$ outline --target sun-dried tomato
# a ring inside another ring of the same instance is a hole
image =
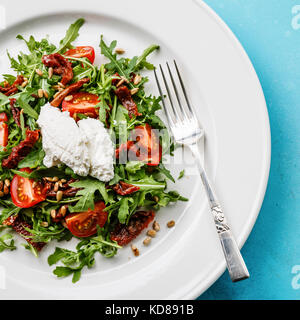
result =
[[[9,96],[18,92],[18,90],[17,86],[22,84],[24,81],[24,77],[20,75],[18,75],[15,81],[14,81],[10,86],[8,82],[5,82],[4,87],[0,86],[0,92],[6,95],[7,96]]]
[[[73,73],[72,66],[71,62],[58,53],[53,53],[55,54],[45,55],[42,58],[42,60],[43,64],[48,67],[52,67],[53,69],[53,73],[62,76],[61,81],[62,84],[65,85],[70,82],[73,78]]]
[[[32,234],[24,228],[32,229],[31,228],[33,227],[31,225],[21,219],[18,215],[13,215],[15,216],[11,216],[4,221],[3,220],[3,225],[11,226],[15,231],[19,234],[29,243],[36,249],[39,251],[44,247],[46,243],[42,242],[36,242],[31,239]]]
[[[113,189],[117,194],[122,195],[122,196],[131,194],[141,189],[140,188],[140,187],[127,183],[123,181],[119,181],[119,183],[113,186]]]
[[[10,107],[12,111],[13,118],[18,127],[21,127],[20,120],[20,110],[14,106],[16,101],[16,99],[12,98],[8,100],[10,100]]]
[[[150,222],[154,219],[155,215],[154,211],[139,211],[134,214],[130,219],[128,225],[124,224],[117,224],[115,228],[111,233],[110,236],[111,240],[116,241],[119,245],[123,246],[126,245],[134,239],[141,233],[143,229],[147,228]]]
[[[117,88],[115,92],[118,98],[121,102],[124,107],[128,110],[129,117],[132,118],[133,114],[135,116],[139,116],[142,114],[138,112],[138,111],[136,103],[133,101],[131,93],[129,89],[124,85],[118,88]]]
[[[116,73],[112,75],[117,78],[112,79],[112,85],[115,86],[116,86],[121,79],[120,75],[118,75],[120,74],[116,72]]]
[[[133,154],[131,155],[138,157],[139,153],[139,149],[135,144],[135,142],[130,140],[131,141],[127,141],[127,143],[124,143],[119,146],[115,151],[115,156],[117,159],[120,158],[121,154],[129,151]]]
[[[63,197],[72,197],[76,196],[76,194],[80,189],[81,188],[70,187],[70,188],[63,190],[61,190],[63,194]],[[56,197],[57,192],[53,190],[49,190],[48,192],[47,190],[47,197]]]
[[[52,100],[50,104],[55,107],[59,107],[65,97],[72,93],[73,93],[79,90],[83,85],[84,84],[90,81],[90,79],[88,78],[83,78],[67,87],[63,90]]]
[[[26,134],[26,138],[22,141],[17,146],[13,147],[10,155],[5,159],[3,159],[2,163],[2,167],[4,167],[10,169],[15,168],[19,162],[27,156],[39,138],[39,130],[32,131],[27,129]]]

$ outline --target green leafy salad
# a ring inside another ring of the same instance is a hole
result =
[[[140,73],[143,69],[152,70],[156,68],[146,58],[160,47],[152,44],[139,55],[130,59],[124,57],[125,50],[118,48],[116,40],[107,45],[102,35],[97,50],[87,44],[75,47],[71,44],[77,38],[84,19],[78,19],[69,28],[57,47],[45,38],[38,42],[32,35],[28,40],[19,35],[18,39],[25,42],[28,48],[27,53],[20,52],[16,58],[8,54],[13,74],[4,74],[0,87],[0,204],[3,208],[0,217],[0,252],[16,249],[15,237],[21,237],[27,241],[22,245],[36,256],[49,241],[56,240],[56,249],[48,258],[49,265],[58,264],[53,272],[58,278],[72,275],[72,282],[78,282],[84,267],[90,268],[94,265],[96,252],[108,258],[113,257],[119,249],[131,242],[151,223],[154,230],[158,230],[155,213],[172,202],[188,200],[175,191],[167,191],[167,180],[175,181],[170,172],[163,164],[164,154],[173,154],[174,146],[163,122],[156,113],[160,108],[160,98],[146,93],[143,85],[149,80]],[[68,241],[74,237],[79,239],[75,251],[63,248],[63,241]],[[108,62],[99,66],[94,64],[94,58],[101,55],[101,59]],[[83,126],[91,140],[84,140],[81,135]],[[110,139],[97,145],[96,137],[100,139],[105,135]],[[66,134],[51,139],[64,130]],[[97,128],[98,136],[94,135],[92,128]],[[98,157],[97,148],[102,151]],[[102,162],[102,152],[106,160]],[[179,179],[185,174],[182,170]],[[138,251],[132,247],[134,254]]]

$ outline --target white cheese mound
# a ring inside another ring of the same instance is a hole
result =
[[[79,121],[77,125],[74,119],[70,117],[69,112],[61,112],[58,108],[52,107],[49,103],[42,107],[37,122],[41,129],[42,137],[42,143],[45,154],[43,162],[47,168],[63,163],[69,167],[77,174],[81,176],[87,176],[88,174],[102,181],[108,181],[112,179],[114,175],[113,164],[113,158],[114,150],[112,142],[109,135],[101,122],[95,119],[84,119]]]
[[[90,118],[80,120],[77,122],[80,130],[88,139],[87,145],[89,154],[90,164],[90,168],[89,175],[98,179],[102,181],[108,181],[112,179],[114,175],[113,161],[114,151],[113,145],[109,135],[102,122],[98,120]]]

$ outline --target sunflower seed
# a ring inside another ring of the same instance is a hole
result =
[[[57,181],[54,186],[54,189],[52,189],[56,192],[57,192],[59,188],[59,184]]]
[[[36,71],[36,72],[39,76],[43,76],[43,72],[39,69],[34,70]]]
[[[151,237],[148,237],[144,239],[143,243],[146,247],[147,246],[149,245],[151,241]]]
[[[48,227],[49,224],[47,223],[49,222],[43,221],[39,224],[43,227]]]
[[[47,98],[48,100],[49,97],[48,92],[45,90],[43,90],[43,93],[46,99]]]
[[[142,79],[142,77],[141,76],[137,74],[134,78],[133,83],[135,85],[139,84]]]
[[[139,256],[139,250],[135,245],[131,245],[132,252],[133,252],[135,256]]]
[[[168,222],[167,225],[168,228],[171,228],[175,226],[175,222],[176,221],[172,220]]]
[[[54,209],[53,208],[50,212],[51,217],[54,219],[56,218],[56,210]]]
[[[53,75],[53,69],[51,66],[48,70],[48,75],[49,79],[51,79]]]
[[[126,51],[122,48],[116,48],[115,51],[115,53],[120,54],[124,54],[125,52]]]
[[[63,194],[63,193],[61,190],[57,192],[56,195],[56,199],[58,202],[62,200]]]
[[[5,184],[4,186],[3,191],[5,195],[9,194],[9,189]]]
[[[67,101],[71,101],[73,98],[73,96],[71,95],[69,95],[65,97],[64,100]]]
[[[132,95],[136,94],[139,90],[139,88],[134,88],[130,90],[131,95]]]
[[[63,217],[66,215],[67,210],[66,206],[62,206],[60,209],[60,212]]]
[[[21,85],[22,89],[23,88],[28,84],[28,81],[26,79]]]
[[[153,230],[157,231],[156,232],[160,231],[160,227],[159,223],[155,220],[153,223],[152,228],[153,226]]]
[[[126,80],[122,79],[116,84],[116,87],[118,87],[122,85],[125,81]]]
[[[147,235],[151,237],[152,238],[154,238],[156,235],[156,231],[152,229],[151,229],[147,231]]]
[[[44,94],[44,90],[42,89],[38,89],[38,96],[39,98],[43,98]]]

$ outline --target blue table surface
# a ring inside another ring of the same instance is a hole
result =
[[[242,252],[251,275],[249,279],[232,285],[227,272],[197,299],[203,300],[222,299],[300,299],[300,212],[299,208],[300,180],[299,168],[300,140],[300,0],[204,0],[228,25],[244,47],[252,62],[260,80],[265,95],[270,119],[272,142],[272,155],[270,175],[266,195],[257,221],[252,232],[244,246]]]

